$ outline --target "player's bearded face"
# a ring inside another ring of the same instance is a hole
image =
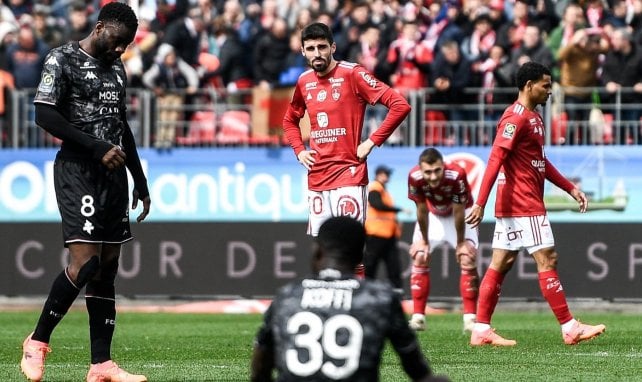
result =
[[[434,188],[438,187],[442,180],[444,172],[444,166],[442,161],[438,161],[431,164],[424,162],[420,162],[420,167],[424,181],[428,184],[429,187]]]
[[[332,61],[332,57],[335,47],[334,43],[330,44],[327,40],[323,39],[317,40],[309,40],[305,41],[302,50],[303,54],[306,59],[308,65],[317,72],[324,73],[329,67]]]

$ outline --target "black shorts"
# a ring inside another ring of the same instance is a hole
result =
[[[54,183],[57,201],[62,220],[62,229],[65,246],[71,243],[109,243],[116,244],[123,243],[132,239],[129,219],[129,201],[127,172],[125,166],[111,172],[100,163],[91,160],[62,158],[58,154],[54,164]]]

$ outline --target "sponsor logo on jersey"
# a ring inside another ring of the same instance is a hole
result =
[[[102,86],[105,88],[115,88],[116,86],[116,85],[110,82],[103,82]]]
[[[99,100],[102,101],[110,101],[113,103],[119,100],[119,92],[117,91],[100,91],[99,94]]]
[[[316,117],[318,125],[322,128],[326,128],[327,127],[329,123],[329,119],[327,113],[323,112],[319,113],[318,113]]]
[[[59,64],[55,56],[50,56],[45,63],[45,65],[58,66],[59,66]]]
[[[327,94],[326,90],[321,90],[317,95],[317,101],[319,102],[323,102],[327,98]]]
[[[87,72],[84,78],[86,80],[92,80],[97,79],[97,77],[93,71],[88,71],[90,72]]]
[[[512,123],[506,123],[504,126],[502,134],[503,137],[510,139],[512,139],[516,131],[516,125]]]
[[[331,87],[340,87],[343,82],[344,82],[344,78],[330,78],[329,81],[331,83]]]
[[[45,93],[49,93],[53,90],[54,78],[55,78],[53,74],[49,73],[43,73],[41,79],[38,89],[39,92]]]
[[[334,101],[338,101],[340,98],[340,92],[338,88],[333,88],[332,91],[332,98]]]
[[[83,66],[81,66],[81,69],[85,70],[88,69],[92,69],[96,68],[96,66],[91,64],[90,62],[84,62]]]
[[[364,71],[359,72],[359,73],[363,79],[370,87],[375,88],[377,87],[377,81],[373,76],[368,73]]]
[[[309,90],[316,89],[317,85],[317,83],[316,81],[314,82],[309,82],[305,84],[305,90]]]

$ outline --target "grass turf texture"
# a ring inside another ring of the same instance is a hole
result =
[[[607,332],[596,339],[573,346],[564,345],[558,326],[549,312],[532,312],[526,313],[500,312],[495,315],[493,324],[504,337],[518,340],[518,344],[515,348],[473,347],[468,346],[469,337],[462,334],[460,314],[428,315],[428,331],[418,333],[423,350],[436,373],[448,375],[453,381],[642,381],[642,316],[633,314],[607,313],[579,313],[579,317],[588,323],[603,323],[607,325]],[[192,314],[157,313],[120,313],[111,355],[118,364],[128,371],[145,374],[150,381],[247,381],[253,338],[261,319],[259,315]],[[89,366],[87,315],[82,311],[71,311],[55,331],[50,345],[53,351],[47,359],[45,381],[83,381]],[[0,381],[25,381],[19,369],[22,340],[33,328],[38,316],[38,312],[2,312],[0,316]],[[381,381],[394,381],[407,380],[393,351],[387,347],[380,370]]]

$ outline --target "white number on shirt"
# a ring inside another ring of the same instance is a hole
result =
[[[285,356],[287,368],[292,374],[304,377],[312,375],[321,370],[322,374],[333,379],[341,379],[350,376],[358,369],[363,337],[363,329],[361,325],[354,317],[347,315],[336,315],[331,317],[324,323],[318,315],[310,312],[299,312],[289,319],[287,325],[287,332],[294,336],[294,343],[297,348],[307,349],[308,360],[304,362],[299,361],[299,351],[295,349],[287,349]],[[340,345],[337,340],[337,334],[340,330],[348,332],[348,342]],[[343,362],[338,362],[341,366],[336,365],[330,361],[323,363],[324,354],[330,358]],[[303,325],[308,327],[307,332],[298,333]]]

